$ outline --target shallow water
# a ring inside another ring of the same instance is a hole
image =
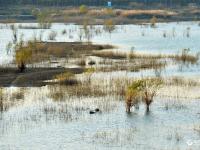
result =
[[[189,149],[200,150],[200,111],[199,107],[200,103],[198,99],[194,100],[190,99],[176,100],[175,98],[157,97],[151,108],[151,112],[146,115],[144,106],[142,104],[139,110],[132,110],[132,114],[125,114],[124,100],[120,97],[111,96],[101,97],[68,97],[65,92],[59,97],[51,96],[55,91],[47,86],[39,88],[14,88],[16,87],[4,88],[7,94],[4,98],[4,110],[0,111],[0,149],[63,149],[86,149],[147,149],[166,150]],[[118,46],[118,50],[130,50],[132,47],[139,52],[160,53],[176,53],[184,48],[190,48],[192,53],[197,53],[200,49],[200,41],[199,43],[200,28],[197,22],[183,22],[179,23],[159,23],[156,28],[147,27],[136,25],[131,25],[117,26],[117,28],[112,34],[104,33],[93,36],[92,41],[96,43],[111,44]],[[77,33],[79,26],[75,25],[53,24],[52,28],[47,30],[35,29],[18,29],[18,35],[24,34],[22,39],[27,40],[33,38],[33,35],[39,36],[42,31],[43,35],[43,41],[48,41],[48,34],[53,30],[58,33],[56,41],[77,41],[78,37]],[[180,66],[176,65],[171,65],[161,72],[162,77],[177,76],[194,78],[199,77],[200,71],[199,65],[194,65],[189,67],[183,66],[180,71]],[[8,55],[5,49],[9,41],[12,41],[12,31],[4,24],[0,24],[0,64],[10,62],[14,56],[12,50]],[[94,74],[96,79],[103,77],[109,79],[115,77],[134,77],[155,76],[154,70],[145,70],[138,72],[128,72],[126,71]],[[98,107],[101,111],[94,114],[88,112]],[[190,26],[190,36],[187,38],[186,31]],[[67,35],[61,35],[63,29],[67,29]],[[166,32],[166,37],[163,37],[163,32]],[[102,28],[102,26],[95,26],[95,28]],[[37,25],[35,24],[22,24],[25,25]],[[173,36],[173,30],[175,31]]]
[[[142,104],[139,110],[135,110],[130,114],[126,114],[123,101],[120,97],[113,97],[113,96],[94,98],[75,98],[64,97],[62,101],[59,101],[49,98],[49,88],[45,87],[41,88],[30,88],[26,89],[23,100],[16,101],[13,105],[6,110],[0,113],[0,149],[154,149],[158,150],[179,149],[191,149],[198,150],[200,147],[200,112],[199,108],[200,102],[199,100],[177,100],[162,98],[156,98],[155,102],[152,105],[150,113],[146,114],[144,107]],[[89,114],[89,111],[96,108],[100,108],[101,112],[94,114]],[[8,92],[12,95],[13,89],[7,88]],[[15,88],[14,91],[19,90]]]
[[[133,49],[140,52],[168,54],[175,54],[179,53],[182,49],[186,48],[190,48],[192,53],[196,53],[200,51],[200,44],[199,39],[200,31],[200,27],[197,22],[180,22],[178,23],[175,22],[171,23],[157,23],[156,28],[152,28],[148,25],[144,26],[138,25],[120,25],[116,26],[116,30],[111,34],[103,32],[103,26],[92,26],[95,30],[97,29],[102,31],[99,35],[93,34],[93,37],[91,39],[94,43],[111,44],[118,46],[118,50],[129,50]],[[48,41],[48,36],[51,31],[57,32],[56,41],[79,41],[79,28],[83,28],[81,26],[70,24],[66,24],[54,23],[50,29],[44,29],[46,30],[38,29],[18,29],[18,38],[20,38],[22,34],[25,41],[34,37],[34,36],[38,37],[41,35],[43,35],[42,41]],[[0,29],[0,63],[6,63],[12,59],[12,53],[8,56],[6,50],[6,45],[13,40],[12,32],[9,28],[9,24],[0,24],[1,28]],[[37,24],[33,23],[22,23],[21,26],[37,26]],[[68,32],[64,35],[61,33],[64,29]],[[18,26],[21,24],[16,24],[14,25]],[[164,38],[164,34],[166,35]]]

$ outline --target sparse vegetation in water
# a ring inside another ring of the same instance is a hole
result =
[[[86,62],[85,58],[82,57],[79,59],[78,60],[76,63],[77,65],[82,66],[86,66]]]
[[[115,25],[113,20],[111,19],[107,19],[109,20],[105,20],[104,23],[104,29],[105,31],[110,33],[111,34],[115,29]]]
[[[13,39],[13,43],[16,43],[18,39],[18,31],[17,27],[13,24],[11,26],[10,24],[11,31],[12,29]]]
[[[187,27],[186,31],[186,35],[189,39],[190,35],[190,29],[191,31],[190,27]]]
[[[43,29],[50,29],[51,27],[51,21],[52,23],[51,18],[50,11],[46,10],[34,9],[33,11],[32,9],[32,14],[37,18],[37,22],[38,22],[40,28]]]
[[[198,123],[198,108],[195,106],[198,102],[191,103],[187,106],[187,102],[180,101],[174,101],[174,97],[179,98],[169,94],[178,91],[182,97],[180,90],[174,91],[175,86],[181,87],[185,93],[184,87],[196,86],[194,92],[199,90],[199,84],[196,78],[187,82],[183,77],[177,77],[177,79],[169,79],[169,83],[164,83],[164,88],[160,88],[166,80],[160,78],[162,70],[166,65],[178,65],[174,62],[189,64],[197,64],[198,60],[196,56],[185,51],[181,54],[173,55],[154,55],[137,53],[138,46],[132,47],[130,52],[124,52],[107,50],[99,51],[103,49],[112,48],[112,46],[98,45],[89,44],[82,42],[42,42],[34,36],[33,40],[25,42],[21,41],[14,47],[16,51],[16,62],[21,73],[16,73],[17,68],[0,68],[0,85],[5,86],[8,91],[2,98],[0,92],[0,110],[3,111],[8,107],[7,96],[8,94],[9,100],[15,100],[17,104],[22,101],[23,105],[18,106],[7,113],[0,113],[0,120],[3,118],[2,128],[0,132],[4,134],[2,140],[7,137],[5,131],[12,135],[9,130],[10,126],[15,130],[24,125],[30,125],[32,130],[32,126],[36,122],[41,124],[45,123],[49,127],[48,119],[53,122],[50,127],[58,127],[61,121],[63,128],[63,121],[74,121],[69,128],[65,126],[66,130],[73,129],[74,124],[77,128],[76,120],[82,117],[79,121],[81,128],[79,129],[87,134],[84,143],[95,144],[102,144],[113,148],[120,147],[140,149],[148,149],[149,146],[148,139],[159,140],[154,146],[158,149],[162,148],[160,143],[172,143],[175,147],[180,145],[183,139],[182,134],[184,129],[180,127],[180,132],[172,131],[171,127],[176,127],[184,120],[187,125],[191,125],[191,121]],[[132,107],[139,108],[140,104],[144,104],[148,113],[152,104],[155,111],[147,116],[142,116],[143,109],[139,110],[135,113],[124,115],[123,111],[124,107],[125,102],[127,112],[131,112]],[[30,91],[22,94],[20,91],[9,93],[9,89],[13,90],[13,86],[24,86]],[[88,127],[88,124],[98,126],[99,131],[95,130],[86,131],[84,127]],[[66,31],[69,35],[73,35],[78,31],[79,27],[75,26],[74,28]],[[92,34],[98,29],[87,24],[87,28]],[[168,134],[168,131],[170,131],[167,141],[163,141],[162,137]],[[173,100],[166,103],[162,103],[167,97]],[[85,29],[81,28],[83,35],[81,34],[80,41],[82,41]],[[79,130],[73,139],[79,139]],[[62,36],[63,32],[61,28],[58,36]],[[154,72],[158,78],[149,78],[149,76],[154,76]],[[69,141],[73,138],[70,131]],[[174,86],[171,92],[169,86]],[[61,134],[63,130],[60,130],[57,135]],[[31,128],[25,127],[28,132]],[[148,132],[147,138],[143,136]],[[18,136],[21,132],[16,131]],[[167,37],[171,36],[169,31]],[[155,98],[159,100],[154,103]],[[23,68],[28,68],[25,72]],[[141,73],[145,76],[141,78]],[[94,116],[89,114],[94,112]],[[105,125],[108,129],[104,130]],[[42,128],[36,128],[40,131]],[[147,143],[143,138],[147,139]],[[187,130],[188,134],[191,131]],[[181,114],[183,118],[180,118]],[[7,127],[8,122],[10,123]],[[148,31],[146,37],[148,36]]]
[[[10,41],[6,46],[7,55],[10,53],[13,45]]]
[[[0,88],[0,111],[1,113],[4,109],[3,98],[3,90],[4,89]]]
[[[55,31],[51,31],[49,34],[48,39],[52,41],[56,39],[57,33]]]
[[[84,19],[83,25],[84,35],[84,36],[87,41],[89,45],[90,43],[91,38],[92,40],[93,35],[92,34],[92,30],[89,25],[89,20],[88,19]],[[82,32],[80,29],[80,34],[79,35],[80,41],[82,38],[82,34],[81,36]]]
[[[63,31],[62,31],[63,36],[64,35],[68,32],[64,29]]]
[[[143,79],[135,81],[132,82],[131,85],[128,86],[126,93],[126,100],[125,98],[126,106],[126,111],[129,113],[131,111],[131,107],[132,107],[138,104],[139,102],[143,102],[146,106],[146,110],[148,113],[150,109],[149,108],[151,103],[152,103],[158,89],[162,83],[162,80],[158,78],[153,79],[153,78],[151,79]]]
[[[153,16],[150,21],[151,28],[152,27],[156,27],[157,20],[156,16]]]
[[[199,53],[195,54],[197,55],[188,54],[190,53],[190,49],[183,49],[180,55],[177,55],[174,57],[177,62],[181,62],[185,65],[193,64],[191,65],[196,64],[197,64],[199,59]]]

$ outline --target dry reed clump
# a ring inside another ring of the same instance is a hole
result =
[[[196,86],[200,86],[200,82],[198,82],[194,79],[195,80],[191,79],[186,79],[179,77],[172,77],[172,78],[165,80],[165,84],[171,86],[171,85],[180,86],[188,86],[192,87]]]
[[[94,51],[93,54],[95,56],[104,58],[115,59],[127,59],[125,58],[130,59],[155,59],[174,58],[174,56],[168,55],[159,55],[161,54],[157,55],[143,54],[138,54],[133,51],[132,51],[125,53],[117,51],[112,51],[108,50],[110,51],[106,50],[108,51]]]
[[[105,31],[110,33],[116,29],[114,28],[116,28],[113,20],[112,19],[108,19],[104,21],[104,29]]]
[[[128,58],[128,60],[143,59],[145,59],[145,62],[148,60],[149,60],[148,63],[143,63],[145,65],[140,67],[141,68],[150,68],[151,65],[152,67],[152,68],[156,68],[160,66],[164,66],[163,67],[166,65],[166,61],[164,62],[162,61],[161,60],[159,64],[157,60],[161,59],[166,60],[164,59],[169,59],[176,62],[181,63],[185,65],[189,65],[189,64],[193,65],[198,64],[199,60],[199,56],[198,52],[196,55],[189,54],[190,49],[184,49],[181,54],[171,55],[157,55],[139,54],[134,53],[136,52],[125,53],[114,51],[102,51],[98,52],[98,51],[93,52],[93,55],[99,57],[110,59],[124,59]],[[155,64],[155,67],[154,66]]]
[[[18,90],[13,92],[8,92],[2,88],[0,88],[0,112],[6,111],[10,108],[16,105],[17,103],[18,105],[17,101],[18,102],[24,98],[24,89],[20,89],[18,92]]]
[[[126,91],[126,100],[125,98],[126,106],[126,110],[129,114],[132,107],[136,105],[140,102],[143,102],[146,106],[146,111],[149,112],[149,108],[151,103],[153,102],[154,96],[155,96],[157,91],[159,87],[162,83],[162,80],[158,78],[154,78],[150,79],[142,79],[135,81],[132,82],[130,86],[129,85]]]
[[[75,63],[80,66],[86,66],[86,62],[85,58],[81,57],[83,58],[78,59]]]
[[[62,57],[65,52],[65,48],[63,47],[59,47],[55,45],[51,45],[53,46],[47,48],[47,54],[57,57]]]
[[[62,73],[55,76],[56,81],[60,84],[71,85],[78,84],[78,82],[75,78],[75,75],[73,73],[69,72],[64,72],[66,73]]]
[[[20,89],[16,91],[11,94],[11,99],[14,99],[19,100],[24,99],[24,95],[25,93],[24,89],[20,88]]]
[[[113,64],[111,65],[104,65],[96,67],[96,71],[106,72],[119,71],[126,71],[137,72],[141,70],[152,69],[154,69],[154,71],[156,75],[156,76],[160,76],[163,69],[165,68],[166,64],[167,63],[155,61],[152,63],[151,61],[147,61],[145,62],[136,63],[134,62],[131,63],[127,62],[128,63],[120,62],[122,63],[118,62],[113,62]]]
[[[64,101],[66,96],[66,90],[65,92],[66,88],[63,86],[52,86],[54,87],[50,86],[49,85],[49,89],[50,93],[49,91],[49,97],[55,101]]]
[[[199,59],[199,53],[198,53],[195,55],[189,54],[190,50],[191,49],[183,49],[180,55],[175,55],[174,57],[175,61],[180,62],[182,62],[184,64],[193,64],[191,65],[196,64],[197,64]]]
[[[94,54],[92,55],[99,57],[107,58],[114,59],[123,59],[127,58],[127,54],[125,53],[110,51],[104,51],[100,52],[96,51],[92,53]]]
[[[157,18],[154,16],[150,19],[150,23],[151,27],[155,27],[157,22]]]
[[[167,15],[168,16],[177,14],[175,12],[163,10],[122,10],[121,13],[122,16],[128,17],[140,15],[144,15],[159,16],[165,16]]]
[[[100,52],[95,52],[95,56],[101,57],[105,58],[99,63],[101,65],[97,67],[96,70],[106,72],[117,70],[123,71],[121,70],[127,70],[136,72],[145,69],[154,69],[156,76],[160,76],[162,69],[164,69],[167,64],[166,60],[162,59],[163,56],[157,55],[159,56],[146,55],[142,55],[136,54],[133,52],[128,53],[124,53],[109,51],[104,51]]]
[[[0,88],[0,111],[2,112],[4,109],[3,96],[3,90],[4,89]]]

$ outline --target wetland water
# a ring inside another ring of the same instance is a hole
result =
[[[194,149],[198,150],[200,146],[199,140],[200,134],[198,129],[200,122],[200,108],[199,110],[200,100],[187,100],[159,99],[161,98],[156,99],[152,106],[152,111],[147,115],[143,106],[131,114],[126,114],[124,110],[124,104],[120,97],[113,97],[113,96],[94,98],[74,98],[64,97],[64,101],[57,101],[48,97],[50,91],[48,87],[43,87],[41,88],[36,88],[26,89],[26,91],[23,99],[12,103],[7,111],[1,113],[0,120],[0,149],[28,149],[165,149]],[[98,108],[102,111],[95,114],[89,114],[89,110]],[[8,92],[12,95],[17,89],[10,89],[9,87]]]
[[[30,88],[18,88],[12,87],[4,88],[5,95],[3,99],[4,108],[0,113],[0,149],[15,149],[19,150],[24,149],[60,149],[72,149],[76,150],[83,149],[124,149],[175,150],[179,149],[184,150],[191,149],[200,150],[200,103],[199,98],[195,99],[179,99],[167,97],[157,97],[151,107],[152,111],[147,115],[143,105],[139,110],[135,110],[130,114],[126,114],[125,110],[124,101],[121,97],[111,95],[104,97],[70,97],[64,94],[61,101],[50,95],[53,93],[51,86],[44,87]],[[159,23],[155,29],[148,26],[132,25],[117,26],[117,29],[111,34],[102,32],[101,34],[95,35],[91,40],[96,43],[111,44],[118,46],[118,50],[124,51],[133,49],[139,52],[170,54],[176,54],[184,48],[190,48],[192,53],[197,53],[200,49],[200,41],[199,43],[200,32],[198,22],[182,22],[178,23]],[[43,36],[42,41],[48,41],[48,35],[52,30],[57,32],[56,41],[78,41],[78,34],[79,26],[75,25],[53,24],[51,29],[42,30],[40,29],[18,29],[18,36],[23,35],[24,40],[31,39],[34,35],[39,36],[42,32]],[[12,40],[12,31],[4,24],[0,24],[0,63],[4,64],[11,61],[13,57],[13,51],[7,54],[6,49],[6,45]],[[162,76],[185,76],[193,78],[199,76],[200,72],[199,66],[193,66],[179,71],[177,66],[167,67]],[[135,73],[120,72],[130,77],[145,75],[146,76],[153,76],[153,71],[151,70]],[[116,72],[111,73],[97,73],[97,76],[103,77],[118,76]],[[99,107],[100,112],[90,115],[89,111]],[[65,28],[67,32],[64,36],[62,32]],[[33,25],[37,24],[22,24],[24,26]],[[95,26],[95,28],[104,28],[101,26]]]
[[[176,54],[185,48],[190,48],[191,52],[195,53],[199,52],[200,46],[199,38],[200,32],[200,27],[198,22],[181,22],[177,23],[158,23],[155,28],[152,28],[148,25],[120,25],[116,26],[116,30],[112,34],[106,33],[102,30],[104,26],[93,26],[93,28],[98,29],[102,32],[96,35],[95,32],[90,40],[96,43],[108,44],[112,44],[118,46],[118,50],[123,50],[121,51],[129,50],[133,49],[139,52],[145,52],[153,54],[155,53],[162,54]],[[79,41],[79,30],[80,26],[71,24],[56,24],[56,23],[52,25],[51,29],[18,29],[17,32],[19,39],[22,34],[25,41],[35,36],[40,37],[38,36],[42,35],[42,41],[48,41],[48,36],[51,31],[55,31],[57,33],[56,40],[57,42],[70,41]],[[4,63],[12,59],[12,54],[9,58],[6,54],[6,45],[13,40],[12,31],[9,27],[9,24],[0,24],[1,28],[0,29],[0,63]],[[14,24],[17,26],[27,27],[28,26],[37,26],[37,24],[31,23],[24,23],[20,24]],[[61,31],[66,30],[66,34],[63,35]]]

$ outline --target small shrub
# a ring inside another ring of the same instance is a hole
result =
[[[128,87],[126,93],[126,101],[125,99],[126,105],[126,111],[129,112],[130,112],[131,107],[139,103],[139,102],[143,102],[146,106],[146,111],[149,112],[149,109],[150,105],[153,101],[154,96],[155,96],[157,91],[159,87],[162,83],[161,79],[142,79],[140,80],[135,81],[129,86]]]
[[[21,71],[19,72],[23,72],[25,70],[26,66],[26,64],[31,62],[32,54],[32,48],[31,46],[27,44],[28,45],[23,45],[23,43],[18,43],[17,45],[16,43],[15,50],[15,61],[17,65],[19,70]]]
[[[157,18],[154,16],[153,16],[150,21],[150,23],[151,27],[155,27],[157,22]]]
[[[88,11],[88,9],[86,5],[81,5],[79,8],[80,13],[82,14],[86,14]]]
[[[112,8],[108,8],[106,9],[105,10],[105,14],[110,16],[114,15],[114,12]]]

